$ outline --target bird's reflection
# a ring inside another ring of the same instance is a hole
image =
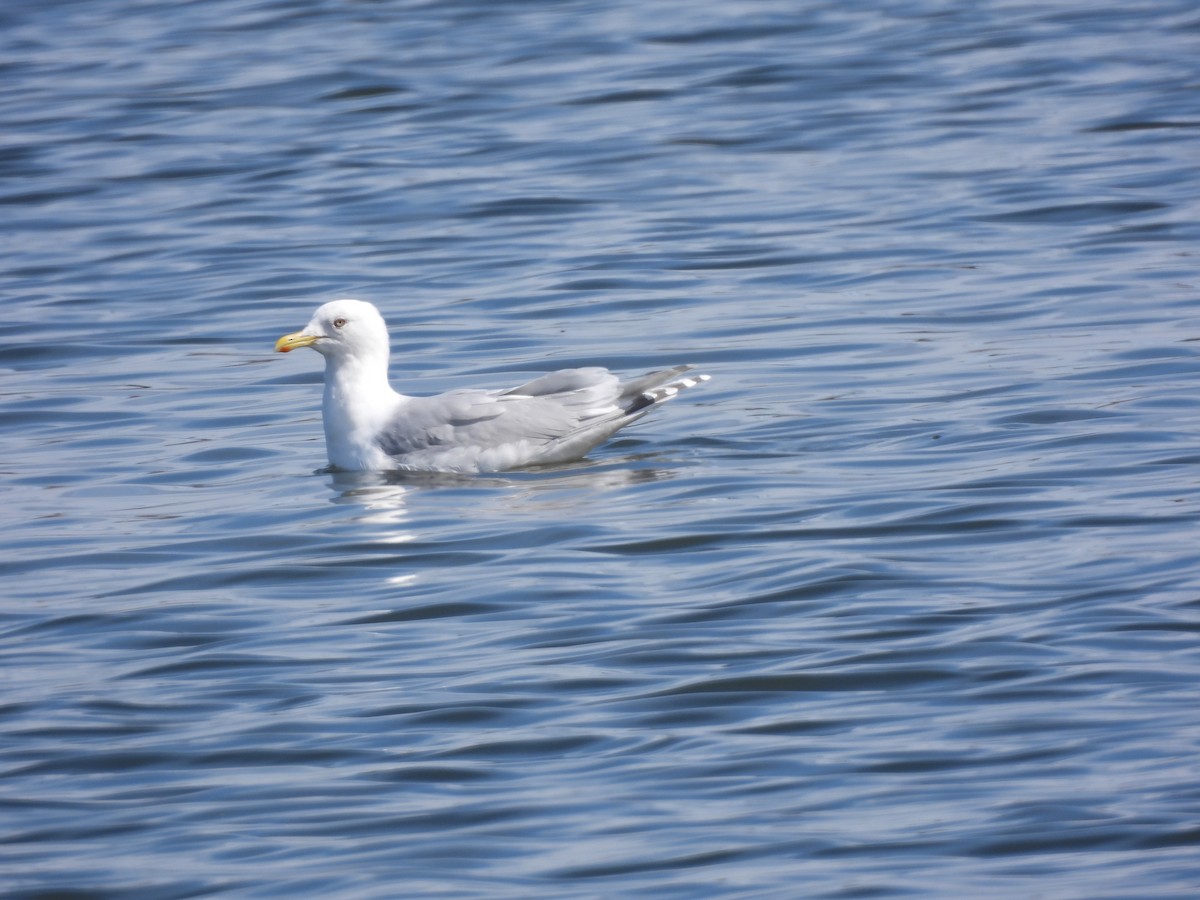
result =
[[[407,496],[413,488],[409,485],[389,479],[385,473],[329,472],[335,493],[331,500],[335,504],[357,506],[363,513],[357,517],[359,522],[376,527],[375,539],[387,543],[403,543],[415,539],[416,534],[407,527],[408,509]]]
[[[412,602],[412,591],[428,581],[429,569],[446,567],[446,558],[463,549],[464,565],[479,553],[479,536],[563,525],[588,516],[585,510],[596,503],[597,495],[674,477],[678,469],[650,465],[648,458],[628,456],[615,460],[582,463],[492,475],[464,475],[421,472],[352,472],[324,471],[317,473],[329,479],[332,504],[351,508],[350,520],[342,525],[353,530],[354,557],[369,560],[372,569],[383,568],[382,587],[404,607]]]
[[[501,475],[480,475],[405,471],[349,472],[322,470],[320,474],[328,475],[334,492],[331,503],[359,506],[363,512],[358,521],[393,528],[410,525],[408,503],[418,492],[448,489],[470,492],[480,502],[485,496],[501,506],[520,505],[524,513],[530,512],[530,498],[540,498],[543,506],[558,513],[563,505],[554,498],[569,494],[571,503],[579,502],[578,492],[611,490],[672,478],[677,470],[648,465],[653,456],[632,454],[618,460],[586,461],[508,472]],[[413,539],[411,532],[403,532],[407,537],[389,536],[390,542]]]

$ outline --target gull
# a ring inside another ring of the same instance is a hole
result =
[[[466,389],[427,397],[406,396],[393,390],[388,381],[389,341],[387,325],[374,304],[354,299],[339,299],[320,306],[304,329],[278,338],[274,349],[282,353],[309,346],[325,358],[323,420],[328,458],[333,469],[351,471],[400,470],[470,473],[491,472],[578,460],[598,444],[688,387],[710,380],[708,374],[686,374],[694,367],[682,366],[651,372],[624,382],[603,367],[562,369],[507,390]]]

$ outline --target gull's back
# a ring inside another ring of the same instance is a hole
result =
[[[379,445],[398,469],[469,472],[494,471],[575,460],[584,456],[590,449],[688,387],[708,380],[708,375],[687,375],[689,365],[647,374],[625,383],[603,368],[566,369],[547,374],[515,388],[497,392],[474,390],[457,391],[432,397],[406,397],[379,435]]]

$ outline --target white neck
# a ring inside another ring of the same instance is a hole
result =
[[[374,439],[382,425],[394,414],[397,407],[407,399],[393,391],[387,380],[387,355],[368,354],[361,357],[328,357],[326,361],[323,416],[328,456],[335,467],[347,469],[382,468],[386,458]]]

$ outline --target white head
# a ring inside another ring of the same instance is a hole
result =
[[[318,308],[304,330],[283,336],[276,342],[275,349],[279,352],[287,352],[300,347],[311,347],[321,353],[330,362],[351,358],[366,362],[381,360],[386,364],[389,352],[389,341],[386,323],[375,306],[370,303],[354,299],[339,299],[327,303]]]

